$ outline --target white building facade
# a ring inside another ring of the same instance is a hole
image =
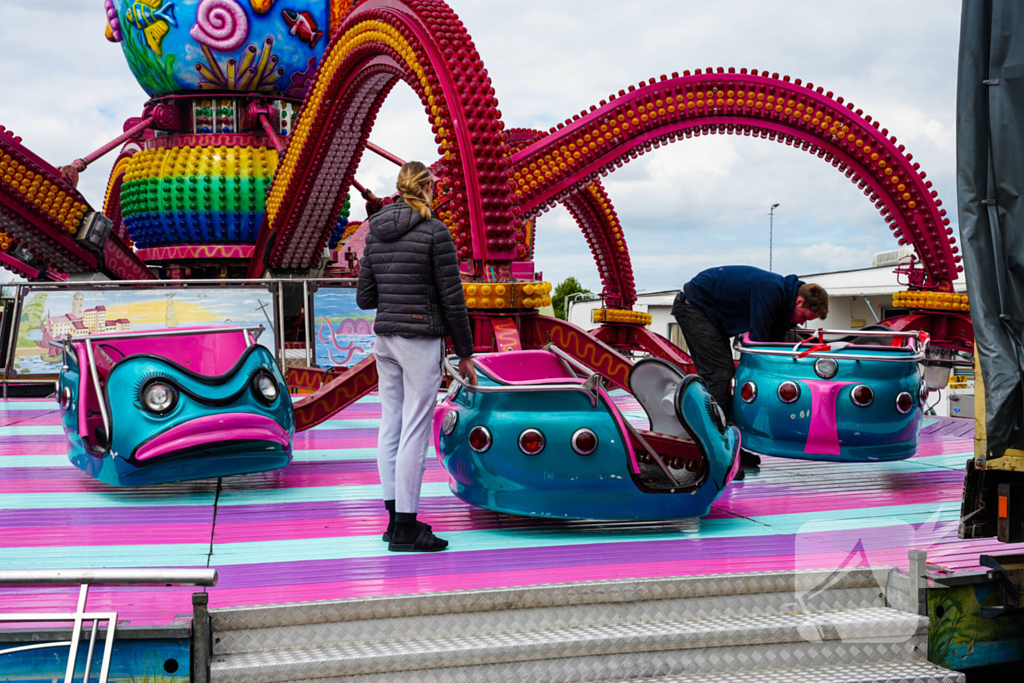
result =
[[[804,282],[820,284],[830,294],[829,317],[824,321],[813,321],[806,327],[854,330],[906,311],[893,307],[893,294],[908,289],[905,281],[901,284],[894,270],[895,264],[878,258],[889,253],[877,255],[874,262],[887,264],[865,269],[799,275]],[[664,336],[685,351],[687,344],[670,312],[678,289],[639,293],[633,310],[649,313],[652,317],[651,330]],[[930,404],[934,404],[935,414],[969,418],[973,418],[974,373],[960,373],[951,378],[949,387],[937,396],[933,393]],[[569,302],[567,319],[572,323],[587,330],[596,328],[601,324],[592,322],[592,311],[604,307],[600,299],[581,299]],[[962,277],[954,282],[955,293],[966,294],[966,280]],[[894,257],[899,257],[899,252],[893,252]]]

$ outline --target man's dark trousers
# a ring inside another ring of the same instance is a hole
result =
[[[679,325],[687,344],[689,354],[693,360],[698,375],[704,379],[709,391],[726,414],[727,419],[732,423],[732,398],[730,394],[730,384],[735,375],[735,367],[729,339],[718,330],[700,308],[687,301],[685,294],[681,290],[676,296],[671,313]]]

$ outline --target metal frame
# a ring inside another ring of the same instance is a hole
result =
[[[13,367],[15,358],[17,334],[26,295],[31,291],[57,292],[62,291],[114,291],[133,287],[153,290],[222,287],[237,289],[253,288],[266,290],[272,294],[276,313],[271,317],[278,321],[273,327],[281,327],[283,318],[282,301],[282,290],[279,286],[276,295],[273,289],[279,283],[302,283],[305,292],[307,337],[307,360],[315,356],[314,341],[311,336],[312,314],[311,299],[317,288],[328,286],[351,287],[358,283],[354,278],[333,279],[328,278],[262,279],[245,278],[229,280],[213,279],[185,280],[133,280],[42,282],[18,282],[3,285],[14,289],[15,304],[13,314],[15,323],[11,328],[9,339],[10,354],[0,372],[1,397],[6,398],[8,384],[48,384],[51,377],[42,375],[19,379],[13,378]],[[284,329],[274,329],[275,343],[270,346],[281,359],[282,369],[286,368],[284,355]],[[308,283],[316,283],[312,288]]]
[[[852,336],[899,336],[909,338],[913,344],[907,349],[913,352],[901,355],[845,354],[825,351],[808,353],[802,358],[829,358],[834,360],[857,361],[910,362],[919,362],[925,358],[928,346],[927,340],[919,343],[920,339],[918,332],[886,331],[824,330],[809,331],[809,332],[835,335]],[[743,341],[743,335],[738,335],[733,343],[734,350],[741,354],[746,353],[757,355],[766,355],[791,357],[794,361],[798,360],[799,347],[810,340],[802,341],[790,350],[779,349],[759,348],[746,345]],[[908,347],[898,347],[903,349]]]
[[[525,385],[513,385],[501,384],[497,386],[489,386],[471,385],[462,378],[458,370],[451,364],[451,357],[445,356],[443,360],[445,369],[451,376],[454,381],[467,391],[478,393],[500,393],[513,392],[517,393],[545,391],[577,391],[587,395],[592,407],[596,407],[598,402],[596,392],[587,387],[585,383],[578,384],[570,383],[560,383]],[[496,381],[498,380],[481,367],[477,366],[480,371],[488,377]]]
[[[117,612],[86,612],[89,586],[100,584],[133,585],[179,585],[210,586],[217,585],[217,569],[87,569],[83,570],[0,570],[0,586],[40,585],[57,586],[79,584],[79,594],[75,611],[64,613],[16,613],[0,614],[0,622],[39,622],[74,621],[71,640],[29,644],[0,650],[0,655],[69,646],[69,654],[64,683],[73,683],[78,651],[83,633],[84,622],[92,620],[83,683],[89,683],[97,638],[99,621],[107,621],[107,626],[104,640],[99,683],[107,683],[109,674],[117,623]]]
[[[98,401],[108,443],[112,437],[110,419],[103,390],[98,375],[92,343],[95,339],[107,341],[121,339],[164,337],[204,334],[237,333],[241,331],[244,336],[247,348],[253,345],[251,339],[258,339],[265,329],[262,324],[255,327],[244,327],[240,326],[199,330],[166,330],[149,333],[148,332],[94,335],[87,335],[80,337],[66,337],[59,340],[51,340],[50,345],[61,349],[70,356],[68,345],[78,341],[84,341],[89,367],[89,372]],[[249,332],[256,332],[250,338]]]

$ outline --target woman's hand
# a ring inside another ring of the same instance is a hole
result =
[[[475,386],[478,384],[478,380],[475,368],[470,358],[460,358],[458,368],[460,373],[470,385]]]

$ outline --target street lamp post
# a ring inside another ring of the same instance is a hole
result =
[[[769,253],[769,271],[772,271],[772,252],[773,230],[773,215],[774,209],[778,207],[780,203],[774,203],[770,208],[770,230]]]

